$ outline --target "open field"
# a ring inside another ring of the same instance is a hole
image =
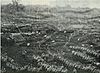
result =
[[[40,7],[40,11],[36,11],[37,7],[33,7],[33,11],[30,12],[28,7],[26,10],[26,12],[13,14],[10,14],[2,12],[1,15],[1,23],[2,21],[1,28],[1,37],[2,63],[2,72],[5,73],[100,73],[100,10],[98,9],[74,9],[52,8],[48,8],[50,7],[44,8]]]

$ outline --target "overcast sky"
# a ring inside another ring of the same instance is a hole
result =
[[[87,7],[96,8],[94,7],[99,8],[100,8],[100,0],[21,0],[20,3],[27,5],[37,5],[35,4],[45,5],[56,6],[54,5],[63,6],[68,5],[68,4],[72,6],[73,7]],[[1,3],[4,4],[10,3],[12,0],[1,0]]]

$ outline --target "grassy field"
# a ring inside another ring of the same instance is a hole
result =
[[[50,8],[47,10],[40,7],[40,8],[44,10],[41,10],[37,12],[35,7],[32,7],[35,9],[31,12],[28,12],[29,7],[26,10],[27,12],[13,14],[10,14],[2,12],[1,15],[1,28],[1,38],[2,62],[2,72],[5,73],[100,73],[100,10],[98,9],[74,9]]]

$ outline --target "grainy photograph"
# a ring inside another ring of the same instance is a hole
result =
[[[1,0],[1,34],[1,60],[1,73],[100,73],[100,0]]]

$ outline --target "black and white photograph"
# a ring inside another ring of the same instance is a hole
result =
[[[0,34],[1,38],[0,53],[1,66],[0,73],[100,73],[100,0],[0,0],[1,12],[0,11],[1,19],[0,29],[1,28]]]

